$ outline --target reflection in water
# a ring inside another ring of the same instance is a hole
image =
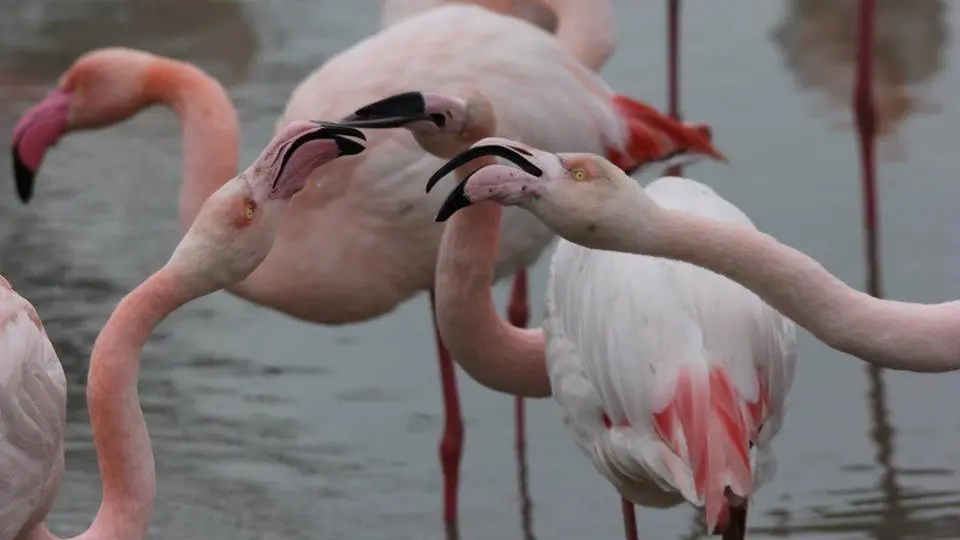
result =
[[[880,540],[908,538],[954,538],[960,526],[960,518],[954,515],[935,518],[917,515],[960,507],[960,491],[904,488],[900,476],[953,476],[950,469],[899,469],[893,462],[895,431],[890,422],[884,370],[869,364],[865,369],[869,381],[868,400],[873,428],[869,431],[876,447],[876,463],[880,470],[880,480],[876,488],[853,488],[827,491],[828,496],[843,498],[840,511],[835,503],[812,507],[816,524],[792,525],[788,509],[778,509],[767,514],[778,521],[776,525],[752,531],[780,536],[816,532],[843,533],[859,532]],[[945,6],[943,1],[876,0],[874,17],[873,92],[877,138],[893,143],[885,148],[887,159],[903,159],[896,136],[899,127],[912,113],[937,111],[940,107],[926,101],[917,87],[930,80],[942,67],[942,51],[946,44]],[[849,109],[854,92],[858,39],[858,0],[793,0],[788,14],[773,35],[800,87],[821,89],[835,108]],[[871,295],[882,296],[879,272],[875,265],[867,264]],[[873,477],[877,467],[863,464],[844,467],[847,472],[864,472]]]
[[[91,49],[109,46],[133,47],[176,58],[188,58],[201,66],[226,85],[245,79],[256,54],[258,45],[257,35],[240,2],[215,0],[89,0],[82,2],[67,0],[3,0],[4,13],[18,15],[0,17],[0,88],[40,83],[48,85],[82,53]]]
[[[939,104],[929,100],[921,86],[931,80],[943,67],[943,50],[948,45],[949,29],[945,20],[947,9],[944,0],[876,0],[875,33],[874,101],[876,106],[878,139],[881,143],[881,155],[888,160],[901,160],[904,156],[897,134],[900,126],[912,115],[939,111]],[[772,39],[783,55],[786,66],[793,74],[799,87],[808,90],[815,89],[825,94],[829,112],[843,111],[836,117],[851,118],[849,114],[857,55],[857,0],[791,0],[781,24],[772,33]],[[837,123],[847,129],[850,122]]]

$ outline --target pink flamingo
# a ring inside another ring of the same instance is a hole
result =
[[[688,127],[669,120],[649,107],[613,93],[597,75],[577,61],[557,39],[527,23],[476,6],[450,5],[425,11],[397,23],[332,58],[295,88],[277,128],[297,119],[340,117],[363,103],[423,85],[439,90],[469,86],[482,90],[504,117],[500,133],[555,150],[582,150],[608,154],[626,169],[656,155],[665,137],[684,142],[693,149],[719,157],[707,138],[707,126]],[[328,324],[356,323],[387,314],[419,291],[431,290],[442,227],[425,227],[442,200],[423,196],[415,183],[441,164],[400,133],[378,133],[369,143],[383,150],[324,168],[295,200],[281,226],[276,244],[262,265],[246,279],[227,288],[235,295],[306,321]],[[113,48],[86,53],[62,75],[57,89],[23,116],[14,133],[14,160],[20,196],[28,199],[44,152],[66,132],[100,128],[126,119],[157,102],[171,107],[182,117],[184,170],[179,202],[181,230],[187,230],[205,199],[236,173],[239,130],[236,112],[223,87],[195,66],[135,50]],[[446,422],[440,449],[444,475],[444,517],[448,527],[456,523],[456,500],[463,431],[452,361],[438,341]],[[549,230],[521,211],[504,213],[505,233],[497,265],[497,280],[533,263],[553,237]],[[519,281],[511,300],[511,320],[524,325],[527,313],[525,281]],[[529,92],[534,86],[551,89],[542,96]],[[564,116],[545,115],[552,110],[566,110]]]
[[[744,215],[706,186],[684,178],[663,178],[644,188],[607,160],[591,153],[549,153],[506,138],[487,138],[451,160],[428,181],[428,190],[445,174],[483,156],[505,157],[517,167],[485,162],[465,176],[447,198],[436,219],[450,222],[444,234],[437,272],[438,315],[441,332],[452,351],[475,351],[456,358],[480,379],[506,392],[538,395],[552,388],[575,438],[601,472],[633,500],[643,505],[670,504],[657,490],[678,492],[685,500],[706,505],[708,527],[729,520],[728,507],[739,506],[772,474],[769,442],[783,421],[783,404],[793,376],[794,321],[831,347],[885,368],[923,372],[960,370],[960,338],[954,323],[960,315],[960,301],[929,305],[882,300],[847,286],[806,255],[756,230]],[[496,242],[496,209],[484,201],[523,207],[562,237],[552,262],[543,332],[509,328],[490,310],[462,309],[490,299],[476,284],[489,278],[490,261]],[[672,333],[647,332],[648,326],[668,327],[664,313],[676,319]],[[658,303],[672,295],[677,309],[662,312]],[[723,536],[742,538],[745,529],[731,530],[731,521]],[[707,276],[700,268],[716,273],[709,285],[697,286]],[[753,292],[725,283],[721,275]],[[451,220],[456,211],[473,207]]]
[[[453,356],[475,380],[493,389],[511,388],[510,394],[526,397],[545,397],[551,393],[543,362],[542,337],[537,337],[539,331],[506,330],[493,310],[488,284],[494,279],[499,237],[500,209],[494,206],[494,212],[486,216],[483,226],[487,242],[478,247],[457,235],[469,236],[460,229],[445,232],[441,245],[435,284],[438,327]],[[495,108],[485,96],[477,91],[466,90],[457,95],[411,92],[392,96],[365,106],[341,121],[342,125],[367,128],[407,128],[424,150],[438,157],[451,157],[470,143],[497,131]],[[721,155],[708,148],[704,151],[700,140],[685,138],[682,133],[673,137],[663,136],[647,155],[643,164],[690,152],[701,152],[722,160]],[[496,328],[484,336],[491,341],[487,345],[463,336],[471,324],[491,324]],[[470,310],[478,318],[450,320],[449,309]],[[469,291],[469,295],[457,299],[455,309],[450,298],[450,288]],[[523,332],[521,338],[502,345],[500,338],[516,337],[510,332]],[[513,363],[514,353],[522,353],[529,362]],[[657,121],[670,125],[664,116]],[[510,384],[521,384],[518,391]],[[469,153],[462,162],[469,161]]]
[[[364,136],[351,128],[307,122],[291,122],[276,136],[247,170],[226,182],[205,201],[167,264],[120,301],[96,340],[91,356],[87,389],[88,406],[103,487],[102,505],[88,530],[75,538],[86,540],[138,540],[146,537],[156,495],[156,476],[153,453],[138,394],[139,353],[152,332],[169,314],[188,302],[244,280],[268,255],[293,196],[305,186],[310,172],[340,156],[361,153],[363,145],[345,136]],[[66,418],[66,382],[63,370],[35,309],[0,275],[0,382],[3,386],[0,401],[0,538],[15,540],[56,540],[43,522],[57,495],[64,467],[63,440]]]
[[[523,19],[549,32],[555,32],[559,42],[587,67],[598,72],[613,54],[617,44],[615,12],[611,0],[595,0],[589,3],[576,0],[460,0],[468,3],[481,6],[498,13]],[[382,0],[381,27],[388,27],[403,19],[429,9],[446,5],[459,0]],[[529,316],[529,309],[526,305],[527,278],[526,269],[520,268],[514,277],[512,300],[508,313],[509,322],[517,326],[526,326]],[[523,397],[515,397],[515,447],[522,474],[525,461],[525,413]],[[441,374],[447,403],[459,403],[452,362],[441,361]],[[455,447],[458,443],[450,442],[452,438],[443,437],[446,445]]]

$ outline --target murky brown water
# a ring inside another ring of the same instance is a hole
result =
[[[162,326],[145,350],[141,394],[156,448],[160,490],[152,538],[335,538],[400,539],[442,538],[439,467],[435,457],[442,410],[425,296],[417,298],[389,317],[364,325],[332,329],[297,322],[220,293],[187,307]],[[763,229],[810,254],[852,285],[864,284],[859,175],[848,103],[854,51],[853,0],[740,1],[687,3],[683,23],[683,110],[689,118],[712,122],[718,142],[733,162],[729,167],[702,165],[688,171],[742,207]],[[86,362],[94,337],[121,296],[165,261],[178,239],[176,203],[180,153],[177,120],[168,110],[150,110],[123,126],[67,138],[47,159],[34,203],[23,208],[10,190],[0,197],[0,270],[39,308],[71,379],[68,473],[50,523],[56,534],[73,534],[86,528],[99,502],[97,471],[83,399]],[[887,374],[871,380],[864,366],[801,334],[799,367],[786,426],[775,444],[781,466],[777,479],[758,494],[749,520],[753,538],[960,538],[960,483],[953,471],[960,458],[959,375]],[[292,87],[319,63],[377,28],[376,1],[5,0],[0,26],[0,144],[6,147],[14,120],[82,50],[105,45],[128,45],[194,61],[225,82],[236,102],[246,134],[241,162],[252,160],[269,137]],[[956,139],[960,133],[960,46],[949,38],[960,18],[943,0],[879,0],[877,84],[888,136],[880,166],[885,287],[891,298],[929,302],[958,297],[960,250],[954,213],[960,186]],[[621,538],[618,498],[568,439],[551,400],[529,404],[530,489],[535,535],[543,539]],[[512,401],[460,377],[467,427],[461,507],[463,538],[522,538],[513,449]],[[619,1],[622,46],[604,74],[617,89],[660,105],[665,102],[663,2]],[[669,511],[639,510],[642,539],[697,538],[692,508]],[[546,260],[533,273],[535,312],[539,312]],[[9,157],[2,152],[0,171],[10,171]]]

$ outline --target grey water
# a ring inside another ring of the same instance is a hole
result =
[[[443,419],[427,297],[420,295],[390,315],[363,325],[335,328],[308,325],[221,293],[189,305],[161,326],[144,351],[141,394],[155,449],[160,490],[150,538],[258,539],[337,538],[393,540],[443,538],[440,471],[436,448]],[[849,104],[855,56],[855,0],[684,2],[682,26],[682,108],[686,119],[709,122],[730,165],[702,164],[686,170],[744,209],[760,228],[815,257],[843,280],[861,289],[865,283],[859,167]],[[48,523],[58,536],[84,531],[99,505],[99,478],[83,396],[88,355],[97,333],[120,298],[165,261],[179,238],[176,216],[181,153],[177,118],[169,110],[150,109],[124,125],[68,137],[48,156],[32,204],[21,206],[10,183],[0,190],[0,271],[38,308],[65,366],[70,384],[67,476]],[[774,443],[780,466],[776,479],[757,493],[749,518],[750,538],[858,539],[960,538],[960,482],[954,472],[960,457],[960,376],[893,373],[872,377],[860,361],[833,351],[801,331],[798,368],[785,427]],[[4,0],[0,26],[0,143],[6,147],[16,117],[48,90],[73,59],[90,48],[122,44],[195,62],[225,83],[240,112],[244,133],[241,163],[249,163],[266,143],[292,88],[317,65],[377,29],[378,3],[373,0],[192,0]],[[960,45],[952,38],[960,13],[944,0],[878,0],[877,96],[882,126],[880,180],[884,287],[889,298],[933,303],[958,297],[960,279],[958,140],[960,129]],[[528,401],[528,469],[533,535],[540,539],[622,538],[619,498],[568,438],[552,400]],[[460,505],[462,538],[524,538],[513,444],[512,398],[482,388],[460,373],[466,430]],[[665,106],[665,3],[619,0],[620,49],[602,74],[617,91]],[[703,529],[691,507],[665,511],[638,509],[641,540],[698,538]],[[534,325],[540,320],[547,256],[532,271]],[[7,152],[0,157],[0,175],[12,170]],[[497,286],[498,303],[504,304],[508,283]]]

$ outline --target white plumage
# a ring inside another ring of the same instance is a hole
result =
[[[759,438],[750,454],[754,486],[739,486],[747,495],[771,479],[776,467],[770,441],[780,429],[795,368],[795,325],[744,287],[720,275],[686,263],[640,255],[589,249],[561,239],[552,260],[547,291],[545,323],[549,374],[555,399],[563,409],[565,422],[578,445],[624,497],[644,506],[667,507],[688,501],[699,506],[706,505],[705,494],[696,490],[694,469],[682,427],[674,438],[679,452],[673,451],[655,425],[655,414],[661,413],[673,402],[681,365],[692,374],[708,375],[711,368],[724,371],[738,396],[737,410],[748,411],[748,403],[757,401],[762,383],[769,391],[768,406],[760,412]],[[687,178],[665,177],[652,182],[644,191],[662,207],[754,227],[746,215],[708,187]],[[706,444],[716,447],[719,432],[710,432]],[[730,473],[719,481],[737,487],[737,479]],[[725,475],[730,466],[723,464],[712,471]],[[718,419],[706,418],[709,427]],[[613,426],[605,425],[604,414]]]
[[[63,440],[66,421],[66,381],[63,369],[32,305],[12,290],[4,278],[0,275],[0,539],[14,538],[43,519],[52,505],[58,491],[64,467]]]

